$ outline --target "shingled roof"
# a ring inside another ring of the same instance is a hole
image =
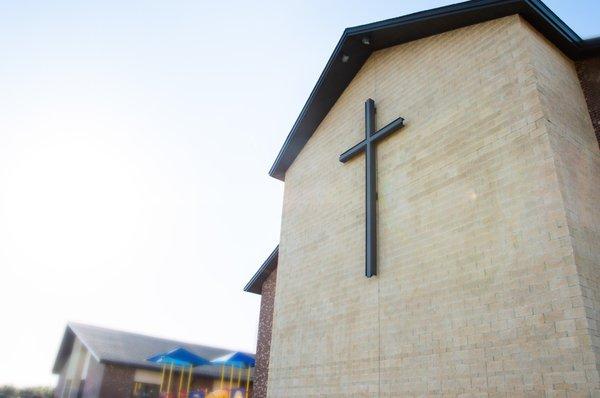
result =
[[[147,358],[158,353],[165,352],[175,348],[182,347],[196,354],[209,360],[231,353],[231,350],[188,343],[99,327],[75,323],[68,323],[53,368],[53,373],[59,373],[65,364],[71,352],[75,338],[78,338],[96,360],[106,364],[113,364],[146,369],[159,369],[159,365],[148,362]],[[194,369],[195,373],[212,377],[220,377],[220,366],[201,366]]]
[[[269,173],[274,178],[284,180],[286,172],[326,115],[371,54],[375,51],[467,26],[511,15],[519,14],[568,56],[573,59],[600,54],[600,42],[598,38],[583,40],[547,7],[540,0],[473,0],[457,4],[433,9],[379,22],[348,28],[344,31],[322,73],[284,143]]]

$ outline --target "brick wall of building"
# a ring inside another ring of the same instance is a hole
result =
[[[102,382],[100,390],[99,398],[126,398],[130,397],[134,384],[135,369],[121,366],[106,364],[104,367]]]
[[[577,69],[582,88],[584,93],[595,130],[598,142],[600,143],[600,56],[597,56],[578,61],[577,64]]]
[[[596,362],[597,306],[598,210],[598,147],[589,148],[593,130],[573,65],[517,15],[445,33],[373,53],[286,173],[285,188],[268,383],[268,397],[499,396],[591,396],[599,394]],[[364,100],[374,98],[378,128],[399,116],[406,118],[406,127],[378,144],[379,274],[370,280],[364,277],[364,157],[340,164],[338,155],[363,139]]]
[[[135,377],[136,369],[128,367],[122,366],[98,364],[98,368],[90,367],[89,380],[86,379],[86,392],[83,398],[129,398],[135,385]],[[220,380],[210,377],[194,375],[191,382],[191,389],[211,391],[218,388]],[[176,370],[172,373],[170,390],[172,394],[176,394],[178,390],[181,376],[180,370]],[[187,388],[188,373],[186,369],[183,376],[183,386]],[[168,371],[167,371],[163,388],[166,392],[168,381]],[[161,375],[161,371],[156,371],[157,380],[160,380]],[[225,381],[227,385],[229,378],[229,373],[226,373]],[[237,380],[237,373],[234,373],[234,380]]]
[[[577,72],[571,60],[556,51],[541,34],[532,31],[533,64],[535,68],[542,106],[545,116],[549,142],[551,147],[566,218],[571,253],[562,260],[569,265],[574,265],[577,271],[577,278],[571,281],[571,285],[581,291],[581,296],[572,298],[573,310],[579,312],[583,309],[585,318],[564,320],[559,324],[562,332],[572,340],[577,336],[579,342],[593,349],[595,360],[590,354],[586,361],[593,361],[600,367],[600,207],[598,203],[600,196],[600,150],[584,95],[579,81]],[[588,103],[597,106],[599,92],[591,93],[591,83],[587,82]],[[584,374],[588,380],[598,383],[597,375],[587,370]],[[584,74],[590,77],[591,67]]]
[[[256,353],[256,364],[254,378],[254,398],[265,398],[267,394],[268,371],[272,329],[273,311],[275,296],[276,279],[277,269],[274,269],[262,285],[261,296],[261,302],[258,335]]]

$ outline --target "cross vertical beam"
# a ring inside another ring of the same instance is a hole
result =
[[[376,146],[377,142],[387,137],[399,129],[403,127],[404,119],[400,117],[394,120],[376,132],[375,123],[375,105],[373,99],[368,99],[365,103],[365,139],[340,155],[339,159],[343,164],[365,151],[365,175],[366,215],[365,264],[365,275],[369,278],[377,274],[377,195],[376,172]]]
[[[365,151],[366,157],[365,166],[366,190],[365,188],[366,218],[366,229],[365,276],[369,278],[377,274],[377,239],[376,204],[377,200],[376,173],[376,152],[375,143],[371,138],[375,131],[375,107],[373,99],[368,99],[365,103],[365,140],[366,146]]]

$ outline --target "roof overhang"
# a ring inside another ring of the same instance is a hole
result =
[[[78,339],[79,341],[89,352],[98,362],[102,362],[101,359],[85,341],[82,337],[78,335],[76,329],[73,324],[70,323],[66,326],[62,341],[53,366],[52,374],[59,374],[62,370],[67,360],[71,354],[73,346],[75,339]]]
[[[63,335],[62,341],[54,362],[52,370],[52,374],[57,374],[61,372],[63,367],[64,366],[69,355],[70,355],[75,338],[75,335],[69,326],[67,326]]]
[[[375,51],[467,26],[511,15],[519,14],[573,60],[600,53],[600,44],[598,39],[583,40],[544,4],[538,0],[473,0],[457,4],[429,10],[391,19],[346,29],[342,35],[323,71],[285,141],[269,173],[273,177],[283,181],[287,170],[340,96],[371,54]]]
[[[164,349],[164,343],[173,344],[170,348],[189,346],[199,348],[213,348],[186,344],[188,343],[161,339],[148,336],[102,328],[82,324],[72,323],[68,323],[65,329],[62,341],[53,366],[52,372],[55,374],[61,373],[71,354],[75,340],[79,341],[93,357],[96,361],[102,364],[150,370],[160,370],[162,365],[146,361],[147,355],[133,356],[129,358],[117,359],[106,356],[106,352],[103,353],[101,347],[98,352],[94,350],[94,346],[99,342],[94,343],[94,339],[87,336],[85,330],[94,329],[97,333],[102,332],[106,337],[106,333],[113,335],[127,335],[132,336],[137,339],[143,339],[155,341],[162,341],[163,348],[156,350],[160,351]],[[220,367],[212,365],[202,365],[194,368],[193,374],[201,375],[214,378],[219,376]],[[230,351],[219,348],[219,351],[225,353]],[[251,356],[253,354],[245,354]]]
[[[278,251],[279,247],[278,245],[263,263],[259,269],[254,275],[244,288],[244,291],[253,293],[261,295],[262,291],[262,286],[264,282],[275,268],[277,267],[278,261]]]

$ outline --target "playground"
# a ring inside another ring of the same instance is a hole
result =
[[[161,379],[159,391],[146,391],[141,384],[134,386],[133,397],[139,398],[251,398],[251,386],[252,370],[255,365],[255,358],[241,352],[235,352],[210,360],[197,355],[182,347],[178,347],[169,351],[151,356],[147,361],[161,366]],[[203,366],[220,367],[220,378],[214,382],[212,388],[201,387],[194,375],[194,369]]]

